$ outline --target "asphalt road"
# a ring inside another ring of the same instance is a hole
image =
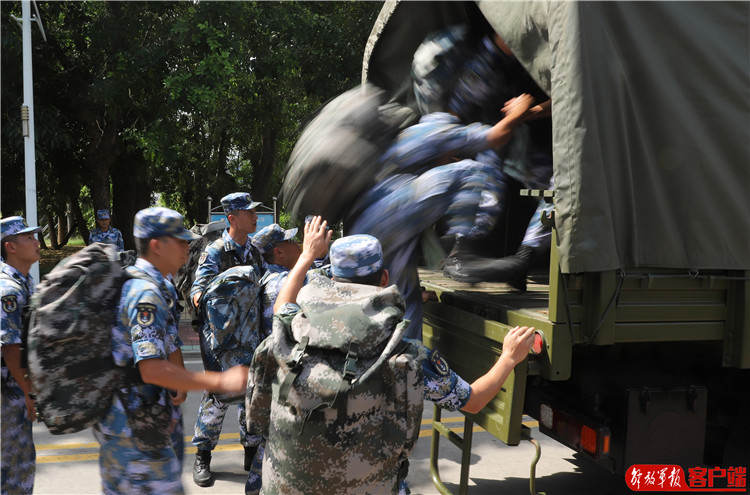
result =
[[[37,471],[34,494],[99,494],[98,446],[90,430],[75,434],[59,436],[51,436],[43,424],[36,424],[34,430],[37,449]],[[525,424],[531,428],[532,437],[537,438],[542,446],[542,455],[536,469],[536,490],[551,495],[615,495],[632,493],[621,476],[609,474],[585,459],[579,459],[575,452],[540,434],[534,420],[526,418]],[[524,441],[517,447],[507,446],[479,427],[475,427],[468,494],[472,495],[495,494],[529,494],[529,470],[535,451],[530,442]],[[246,474],[242,467],[243,449],[239,443],[236,408],[231,406],[226,418],[219,445],[213,455],[212,467],[216,480],[212,487],[202,488],[192,483],[192,466],[195,450],[190,441],[201,393],[191,392],[183,408],[187,438],[183,480],[186,494],[243,494]],[[413,494],[439,494],[431,480],[429,467],[432,403],[425,403],[422,430],[416,450],[411,459],[408,481]],[[445,439],[441,439],[439,468],[442,479],[448,488],[457,494],[460,469],[460,451]],[[459,413],[443,412],[443,421],[453,424],[459,433],[464,419]],[[187,368],[195,370],[203,369],[199,357],[189,351],[185,356]]]

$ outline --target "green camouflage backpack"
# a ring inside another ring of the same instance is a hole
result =
[[[123,269],[115,246],[98,243],[93,243],[77,253],[61,261],[46,277],[30,300],[29,309],[30,313],[26,341],[27,363],[38,414],[52,434],[74,433],[91,426],[109,410],[116,389],[127,379],[140,379],[136,376],[130,377],[124,369],[115,366],[112,356],[112,330],[123,284],[132,277]]]
[[[408,458],[418,440],[423,406],[423,383],[420,347],[402,339],[407,322],[403,321],[404,301],[395,286],[385,288],[336,282],[318,277],[301,289],[297,300],[302,311],[293,317],[275,317],[272,337],[264,341],[255,353],[252,366],[254,388],[248,390],[248,430],[267,437],[262,477],[264,493],[397,493],[399,481],[406,478]]]

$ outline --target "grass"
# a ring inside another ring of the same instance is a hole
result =
[[[67,245],[62,247],[60,250],[54,250],[50,248],[44,249],[41,250],[40,267],[40,278],[50,272],[57,264],[62,259],[69,256],[83,248],[85,245],[82,239],[79,237],[71,239]]]

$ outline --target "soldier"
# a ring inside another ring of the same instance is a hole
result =
[[[273,315],[273,306],[279,291],[285,280],[290,269],[293,268],[301,252],[299,245],[293,240],[298,231],[298,228],[284,229],[277,224],[272,224],[257,232],[252,240],[253,244],[262,255],[267,264],[267,269],[260,282],[263,288],[262,297],[263,319],[260,327],[261,339],[265,338],[271,334]]]
[[[252,244],[250,234],[255,232],[257,224],[257,215],[255,208],[261,203],[252,201],[250,194],[239,192],[222,197],[221,202],[230,225],[222,234],[221,238],[208,245],[201,255],[190,295],[195,307],[200,307],[201,297],[212,280],[218,275],[230,268],[241,265],[256,266],[258,273],[258,281],[265,272],[266,265],[257,249]],[[210,470],[211,452],[217,445],[223,421],[229,406],[210,393],[204,393],[198,412],[192,443],[197,449],[193,470],[193,480],[199,486],[210,486],[214,480]],[[238,408],[241,442],[245,448],[245,469],[249,470],[256,449],[249,445],[246,436],[244,403],[239,403]],[[204,357],[206,346],[205,337],[211,332],[211,321],[204,321],[200,334]],[[248,350],[244,363],[249,363],[253,352]],[[255,321],[256,333],[261,321]],[[204,366],[212,365],[204,359]],[[222,350],[217,349],[217,355]]]
[[[40,259],[39,242],[33,234],[43,230],[38,227],[28,227],[21,216],[13,216],[0,220],[0,248],[4,262],[0,262],[0,296],[2,303],[0,323],[0,348],[2,356],[2,421],[0,426],[2,450],[2,493],[32,493],[35,475],[35,448],[32,436],[32,423],[35,417],[34,401],[30,398],[31,385],[25,370],[21,365],[22,310],[34,292],[35,284],[29,272],[31,266]]]
[[[299,229],[295,228],[286,230],[277,224],[273,224],[264,228],[255,234],[252,242],[261,253],[268,265],[268,269],[261,280],[263,317],[261,327],[261,339],[268,337],[272,332],[273,307],[279,292],[290,270],[295,264],[301,253],[301,247],[293,240]],[[248,439],[251,444],[260,442],[249,472],[245,494],[257,494],[261,487],[261,468],[265,443],[261,438],[252,434]],[[313,263],[314,271],[308,273],[305,278],[305,283],[311,275],[324,273],[318,265],[320,258]],[[312,216],[305,219],[308,224]]]
[[[385,259],[393,274],[393,282],[397,284],[407,303],[406,319],[411,321],[406,335],[411,338],[421,338],[422,293],[419,284],[416,249],[420,234],[439,220],[445,219],[448,227],[447,233],[459,237],[479,238],[490,233],[498,217],[496,195],[488,192],[489,184],[498,184],[497,176],[499,171],[493,163],[465,159],[457,162],[451,157],[476,155],[479,150],[507,141],[520,118],[526,113],[532,102],[528,95],[522,95],[516,106],[509,110],[506,116],[492,127],[478,124],[463,125],[452,115],[445,113],[427,115],[420,123],[403,131],[386,154],[385,160],[399,170],[365,192],[353,206],[348,222],[351,234],[370,234],[381,240],[385,250]],[[438,124],[438,139],[430,127],[443,118],[447,125]],[[420,142],[426,140],[443,146],[419,146]]]
[[[407,340],[408,345],[417,346],[422,365],[424,398],[450,410],[460,409],[472,413],[478,412],[497,394],[513,368],[526,358],[534,339],[534,328],[514,327],[504,338],[502,356],[486,374],[469,384],[449,369],[447,364],[437,351],[432,351],[416,340]],[[307,459],[290,459],[284,455],[286,446],[278,434],[269,438],[263,465],[263,479],[273,480],[268,492],[287,491],[284,487],[293,487],[301,492],[356,493],[361,487],[356,486],[340,475],[342,468],[336,461],[335,455],[345,456],[345,450],[336,438],[326,439],[329,443],[323,446],[319,456],[312,455]],[[331,267],[334,284],[318,294],[309,295],[306,316],[311,322],[315,305],[308,303],[318,298],[327,302],[332,296],[346,301],[346,294],[354,291],[350,284],[358,284],[386,287],[389,281],[388,270],[384,268],[382,249],[377,239],[367,234],[342,237],[332,244],[330,249]],[[326,249],[330,238],[320,217],[316,217],[305,229],[302,253],[278,295],[273,311],[285,326],[303,310],[297,304],[297,296],[303,285],[307,269],[314,259]],[[249,377],[248,394],[254,422],[271,409],[271,396],[267,391],[256,394],[256,388],[261,386],[264,370],[263,352],[259,348]],[[368,317],[375,318],[376,314],[363,314],[352,317],[352,305],[346,307],[347,318],[338,319],[330,314],[330,304],[321,304],[321,311],[327,312],[325,320],[348,321],[359,321],[364,325],[368,325]],[[403,317],[403,300],[399,297],[390,304],[384,296],[379,301],[379,307],[391,304],[389,312]],[[308,476],[299,476],[292,482],[284,478],[286,471],[278,469],[279,465],[289,467],[293,463],[298,474],[304,471]],[[270,431],[283,435],[283,426],[274,423],[274,416],[270,416]],[[395,491],[398,483],[394,480],[384,480]],[[408,488],[403,484],[397,488],[406,492]],[[315,483],[330,483],[324,487]],[[263,344],[274,338],[275,334]],[[368,307],[370,313],[374,308]]]
[[[174,274],[187,259],[190,241],[197,237],[184,228],[182,216],[173,210],[155,207],[139,211],[134,220],[134,234],[138,259],[132,269],[148,279],[135,278],[124,283],[117,311],[116,324],[113,328],[113,358],[116,364],[126,369],[128,383],[116,392],[110,411],[94,426],[94,434],[100,445],[100,467],[103,494],[140,493],[181,494],[183,490],[181,480],[183,445],[182,419],[178,405],[185,401],[187,390],[208,390],[231,393],[244,389],[248,369],[240,365],[224,373],[209,372],[193,373],[184,368],[177,329],[178,317],[175,289],[165,278],[170,274]]]
[[[96,210],[96,223],[98,227],[91,232],[89,238],[89,243],[98,242],[115,245],[119,251],[124,251],[124,245],[122,233],[117,229],[110,226],[111,220],[109,211],[105,209]]]

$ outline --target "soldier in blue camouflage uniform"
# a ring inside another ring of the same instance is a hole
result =
[[[190,295],[195,307],[200,307],[201,297],[212,280],[221,273],[234,266],[245,265],[257,267],[259,278],[265,273],[267,265],[256,248],[252,244],[250,234],[255,232],[257,225],[257,215],[255,208],[261,203],[252,201],[250,193],[236,192],[223,197],[221,202],[230,225],[222,234],[221,238],[208,245],[201,255]],[[200,486],[210,486],[214,480],[210,469],[211,451],[217,446],[224,418],[229,406],[210,393],[204,393],[199,409],[192,443],[197,449],[193,472],[194,482]],[[240,428],[240,439],[245,449],[245,469],[248,470],[256,449],[248,443],[245,430],[245,417],[244,403],[237,405]],[[210,331],[210,322],[204,321],[200,336],[202,340],[201,346],[205,348],[205,337]],[[252,352],[248,352],[245,363],[249,363],[252,358]],[[257,321],[255,331],[259,326],[261,321]]]
[[[128,269],[146,278],[135,278],[124,283],[116,315],[116,323],[112,330],[114,362],[125,369],[128,383],[116,392],[109,412],[94,426],[94,434],[100,445],[100,468],[103,494],[137,493],[162,494],[183,494],[181,479],[183,448],[182,416],[178,406],[185,400],[187,390],[208,390],[231,393],[244,389],[247,367],[238,366],[224,373],[193,373],[184,368],[177,329],[178,318],[175,289],[166,278],[175,273],[188,258],[189,241],[197,237],[184,228],[182,215],[166,208],[148,208],[137,213],[134,224],[134,234],[138,256],[136,264]]]
[[[497,122],[500,107],[506,114],[520,102],[516,95],[529,92],[540,103],[532,106],[514,125],[513,135],[506,146],[482,151],[475,159],[494,166],[495,171],[482,194],[493,199],[495,216],[501,214],[508,200],[506,190],[508,181],[515,180],[529,189],[553,189],[550,126],[537,120],[550,115],[551,102],[516,59],[507,45],[497,33],[486,34],[476,43],[469,43],[465,26],[456,26],[429,36],[415,53],[412,69],[416,97],[421,110],[425,115],[419,124],[405,131],[406,139],[401,139],[392,159],[403,167],[422,159],[428,150],[442,151],[447,135],[454,135],[459,122]],[[476,239],[469,236],[457,236],[456,245],[446,261],[445,273],[455,279],[463,282],[503,281],[520,290],[526,290],[526,276],[535,255],[549,248],[551,230],[540,223],[541,214],[551,207],[541,199],[517,254],[501,260],[479,258],[473,249]]]
[[[449,235],[477,238],[489,234],[499,215],[496,190],[489,186],[498,183],[499,170],[494,163],[467,159],[456,162],[453,157],[471,156],[507,141],[514,125],[530,106],[531,98],[526,96],[508,115],[494,126],[476,124],[462,125],[456,117],[446,113],[434,113],[424,117],[420,123],[403,131],[385,155],[386,166],[395,166],[398,171],[366,192],[354,206],[348,222],[352,234],[366,233],[375,236],[382,242],[386,262],[390,268],[393,282],[397,284],[407,303],[407,318],[411,323],[406,335],[412,338],[421,338],[422,297],[417,271],[417,256],[416,249],[420,234],[439,220],[445,220]],[[420,146],[427,139],[436,146]]]
[[[279,292],[288,275],[289,270],[294,267],[301,253],[301,249],[294,239],[299,229],[284,229],[277,224],[272,224],[257,232],[253,238],[253,244],[263,256],[268,266],[266,272],[261,280],[263,317],[261,328],[261,340],[271,335],[273,316],[273,307]],[[251,444],[260,442],[249,472],[246,487],[246,494],[255,494],[259,492],[261,487],[261,468],[265,443],[259,436],[251,435],[248,440]],[[318,258],[314,264],[315,268],[306,275],[305,280],[306,284],[308,277],[323,274],[326,270],[317,265],[322,258]]]
[[[272,224],[257,232],[252,239],[253,244],[262,255],[267,264],[267,269],[260,282],[262,288],[262,301],[263,317],[260,329],[261,340],[271,335],[273,315],[273,305],[280,289],[286,279],[288,272],[295,264],[301,252],[299,245],[293,240],[298,231],[298,228],[284,229],[279,224]]]
[[[2,480],[0,488],[2,493],[33,493],[36,454],[32,434],[32,423],[35,417],[34,401],[29,397],[31,385],[21,364],[22,309],[28,302],[35,289],[34,281],[29,272],[31,266],[40,259],[39,242],[33,234],[43,230],[38,227],[28,227],[21,216],[13,216],[0,220],[0,245],[4,262],[0,262],[0,298],[2,305],[0,312],[0,351],[2,355],[2,403],[1,416]]]
[[[420,342],[412,340],[412,344],[421,347],[424,397],[449,410],[461,409],[471,413],[477,413],[497,394],[513,368],[527,357],[534,338],[534,328],[514,327],[506,336],[503,343],[503,353],[494,366],[484,375],[470,385],[450,369],[437,350],[429,350]],[[340,238],[330,246],[332,280],[337,282],[360,283],[384,287],[389,283],[388,270],[384,268],[382,247],[376,238],[368,235],[355,235]],[[296,302],[298,294],[303,285],[307,269],[316,257],[326,250],[332,234],[326,232],[325,223],[317,216],[311,223],[306,225],[302,253],[288,277],[277,298],[274,308],[275,314],[285,318],[294,315],[302,311]],[[314,469],[326,470],[326,465],[335,464],[335,459],[330,459],[330,452],[321,453],[321,462],[317,464],[309,459],[299,459],[300,463]],[[356,493],[356,487],[350,487],[342,478],[340,487],[321,487],[320,493]],[[274,476],[283,479],[285,472],[273,473],[273,459],[264,459],[264,478],[270,479]],[[252,398],[256,375],[251,372],[248,385],[248,396]],[[400,493],[408,493],[408,488],[404,482],[399,488]],[[253,402],[254,406],[266,406],[265,396],[261,403]],[[274,453],[274,446],[268,445],[267,453]],[[274,493],[275,486],[270,486],[268,492]],[[268,396],[268,410],[270,415],[271,405]]]
[[[110,225],[111,220],[109,211],[105,209],[96,210],[96,222],[98,227],[90,232],[89,240],[89,244],[96,242],[115,245],[119,251],[124,251],[124,244],[122,232]]]

